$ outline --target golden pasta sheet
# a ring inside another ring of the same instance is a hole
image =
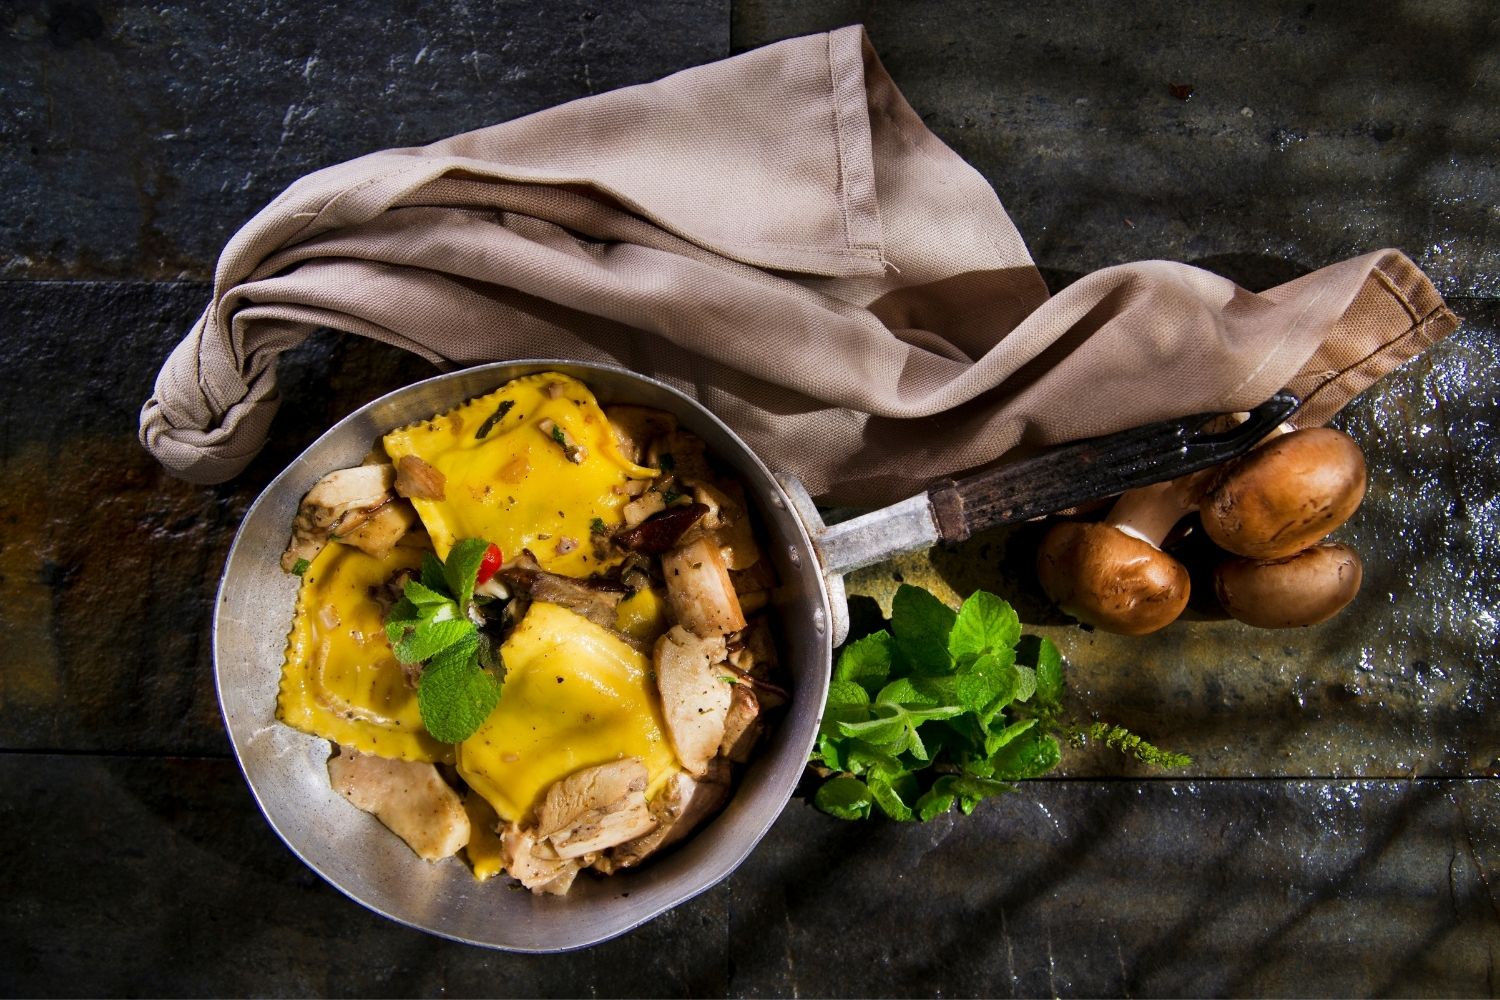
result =
[[[526,547],[548,571],[581,578],[604,568],[589,539],[596,518],[609,530],[621,525],[629,481],[654,478],[657,470],[638,466],[623,456],[611,425],[589,389],[580,381],[555,372],[522,377],[439,416],[389,432],[382,441],[393,462],[411,456],[440,473],[442,498],[413,498],[413,503],[441,558],[456,541],[473,536],[497,544],[508,561]]]
[[[395,658],[383,626],[381,608],[369,594],[399,570],[419,568],[426,549],[398,545],[379,560],[353,547],[337,543],[326,546],[303,574],[280,687],[277,716],[288,725],[360,751],[389,758],[431,762],[452,760],[452,748],[431,738],[421,722],[416,691],[407,682],[403,668]]]
[[[457,767],[466,782],[486,799],[504,821],[519,821],[527,818],[550,784],[580,769],[634,755],[647,765],[650,795],[680,768],[664,732],[658,698],[647,657],[603,628],[560,606],[536,601],[500,649],[506,671],[504,691],[497,708],[473,735],[458,746]]]

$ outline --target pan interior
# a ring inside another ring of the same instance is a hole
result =
[[[564,951],[612,938],[707,889],[730,874],[762,838],[787,802],[806,764],[827,690],[831,649],[825,593],[806,531],[770,472],[730,430],[701,406],[666,385],[618,368],[562,361],[519,361],[479,366],[417,383],[376,400],[347,417],[311,445],[251,506],[229,551],[214,613],[214,660],[221,708],[238,761],[266,818],[289,847],[322,877],[359,903],[400,922],[438,935],[492,948],[530,952]],[[372,816],[356,809],[331,789],[326,773],[330,743],[281,725],[274,716],[278,682],[299,581],[278,566],[299,500],[322,475],[360,462],[376,438],[389,429],[446,410],[518,376],[543,371],[563,371],[588,383],[602,403],[631,402],[668,410],[734,469],[755,501],[765,547],[779,574],[774,621],[794,695],[758,756],[739,777],[733,799],[721,814],[674,850],[643,866],[605,878],[581,877],[566,897],[534,896],[499,878],[479,884],[462,861],[423,862]]]

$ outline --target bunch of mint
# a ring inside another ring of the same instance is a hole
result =
[[[1019,617],[1005,600],[984,591],[973,594],[956,612],[925,590],[904,584],[895,595],[889,627],[845,644],[838,658],[812,761],[835,774],[820,786],[813,801],[820,809],[844,820],[867,818],[876,810],[894,820],[929,820],[958,806],[967,815],[984,799],[1013,788],[1013,782],[1049,773],[1061,760],[1059,736],[1077,743],[1100,741],[1158,766],[1185,766],[1187,758],[1161,751],[1120,727],[1100,723],[1081,728],[1063,722],[1063,660],[1056,646],[1045,638],[1022,635]]]
[[[464,539],[454,544],[444,562],[429,552],[424,558],[419,579],[405,582],[402,598],[390,609],[385,628],[397,660],[404,664],[424,663],[418,686],[418,704],[423,724],[434,738],[445,743],[460,743],[474,733],[497,705],[501,686],[487,667],[494,667],[492,648],[469,615],[477,575],[489,543],[481,539]]]

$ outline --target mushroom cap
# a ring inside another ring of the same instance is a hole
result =
[[[1325,542],[1288,557],[1276,560],[1228,559],[1215,570],[1215,588],[1221,604],[1235,618],[1249,625],[1265,628],[1289,628],[1317,624],[1331,618],[1350,603],[1359,590],[1362,579],[1362,563],[1357,553],[1347,545]]]
[[[1181,614],[1189,598],[1189,573],[1183,565],[1154,546],[1107,524],[1061,522],[1054,524],[1042,541],[1037,558],[1037,571],[1044,591],[1067,613],[1087,624],[1118,634],[1143,635],[1167,626]]]
[[[1231,466],[1199,506],[1204,529],[1219,546],[1233,554],[1258,559],[1278,559],[1290,556],[1317,542],[1348,519],[1359,506],[1366,487],[1366,466],[1359,446],[1348,435],[1331,427],[1298,429],[1257,448]]]

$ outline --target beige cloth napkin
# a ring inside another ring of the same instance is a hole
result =
[[[171,472],[196,482],[218,482],[239,473],[264,443],[276,405],[276,356],[325,326],[415,350],[445,369],[513,357],[566,357],[618,363],[684,388],[728,421],[773,468],[797,473],[814,494],[842,504],[882,504],[916,493],[934,479],[1025,450],[1191,412],[1248,408],[1287,384],[1310,400],[1299,421],[1321,423],[1368,384],[1453,330],[1457,321],[1418,268],[1391,249],[1345,261],[1257,295],[1187,264],[1151,260],[1093,272],[1050,299],[1018,232],[984,179],[924,127],[880,65],[859,27],[798,39],[421,147],[381,151],[301,178],[236,234],[218,261],[211,304],[166,362],[141,417],[140,440]]]

